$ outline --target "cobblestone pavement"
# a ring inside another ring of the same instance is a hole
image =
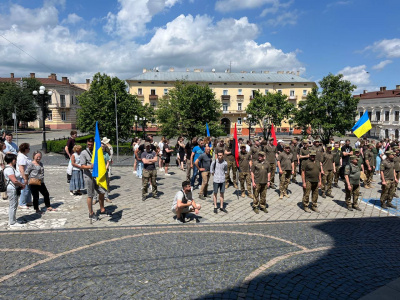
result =
[[[360,203],[361,211],[348,211],[345,206],[343,182],[339,182],[340,188],[333,188],[334,198],[318,198],[320,213],[306,213],[301,209],[302,187],[293,183],[289,185],[290,198],[279,199],[278,190],[269,189],[267,193],[268,213],[261,212],[257,215],[253,212],[251,206],[252,201],[249,197],[241,198],[239,193],[232,185],[226,190],[225,204],[228,214],[220,212],[214,215],[212,197],[201,200],[197,198],[199,189],[195,189],[193,193],[195,200],[202,205],[198,219],[193,219],[194,215],[189,215],[191,222],[210,223],[245,222],[285,220],[335,219],[346,218],[373,217],[386,217],[394,215],[376,205],[372,205],[370,201]],[[181,188],[181,183],[185,178],[185,173],[175,167],[171,168],[171,177],[159,172],[158,178],[159,200],[154,199],[150,195],[144,203],[141,198],[141,180],[134,175],[131,167],[113,167],[110,197],[113,203],[106,203],[106,210],[113,214],[94,223],[92,227],[171,224],[176,222],[172,213],[171,208],[174,196]],[[57,208],[57,212],[47,212],[40,217],[34,213],[33,209],[17,209],[17,216],[20,220],[26,222],[24,229],[68,228],[87,227],[89,223],[86,196],[69,196],[69,186],[66,181],[66,167],[60,166],[45,166],[45,183],[49,190],[53,207]],[[0,200],[0,230],[7,230],[8,214],[8,201]],[[375,184],[373,189],[367,189],[361,188],[363,199],[379,198],[380,185]],[[43,199],[40,198],[41,208],[44,209]],[[98,203],[94,208],[99,209]],[[378,176],[374,176],[377,181]]]
[[[70,229],[24,232],[2,232],[0,248],[0,299],[6,299],[227,299],[357,299],[400,277],[400,258],[398,253],[400,222],[397,217],[383,218],[272,222],[209,225],[203,224],[189,225]]]

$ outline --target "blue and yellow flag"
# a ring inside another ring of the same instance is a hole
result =
[[[372,127],[370,120],[369,121],[368,111],[366,111],[363,115],[353,127],[352,130],[355,135],[359,138],[369,131]]]
[[[98,122],[96,122],[95,137],[93,153],[92,158],[93,169],[92,170],[92,177],[96,178],[96,182],[97,184],[105,189],[107,189],[106,175],[106,166],[104,158],[104,156],[101,144],[100,136],[98,128]]]

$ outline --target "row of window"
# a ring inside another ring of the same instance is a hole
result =
[[[381,113],[380,111],[376,111],[375,113],[375,117],[373,120],[372,116],[372,112],[368,112],[369,119],[372,121],[390,121],[390,113],[389,111],[385,111],[383,120],[381,120]],[[400,111],[394,111],[394,121],[398,122],[400,119]],[[360,112],[360,119],[364,113],[365,112]]]
[[[138,88],[137,94],[139,95],[143,95],[143,90],[142,88]],[[155,89],[151,89],[150,95],[154,96],[157,95]],[[290,95],[288,96],[294,97],[295,95],[295,90],[290,90]],[[238,89],[238,94],[236,95],[243,95],[243,91],[242,89]],[[168,89],[164,89],[163,95],[168,95]],[[307,90],[303,90],[302,96],[307,96]],[[228,92],[228,90],[223,90],[223,95],[229,95]],[[269,93],[269,89],[265,89],[264,92],[265,96],[266,95]],[[278,93],[282,93],[282,90],[280,89],[277,90]],[[253,90],[253,96],[255,91],[256,90]]]
[[[53,120],[53,116],[52,111],[50,111],[47,116],[47,120],[50,121],[52,121]],[[61,113],[61,121],[66,121],[66,113],[67,112],[63,111]]]
[[[60,107],[66,107],[66,96],[60,94]],[[70,97],[72,106],[74,104],[78,104],[78,100],[77,100],[76,96],[72,95]],[[49,104],[53,104],[52,102],[52,98],[50,96]]]
[[[211,82],[207,84],[211,85],[215,84],[217,85],[221,85],[218,83],[213,83]],[[223,85],[228,85],[228,83],[223,83]],[[257,83],[252,83],[252,85],[257,85]],[[138,84],[142,84],[143,83],[139,81]],[[151,82],[151,84],[155,84],[155,82]],[[164,82],[164,84],[168,84],[168,82]],[[269,85],[269,83],[265,83],[265,85]],[[277,85],[281,86],[282,84],[280,83]],[[240,85],[242,85],[242,83],[237,83]],[[291,86],[293,86],[296,84],[291,84]],[[304,86],[306,86],[309,84],[304,84]],[[197,85],[200,83],[196,82]]]

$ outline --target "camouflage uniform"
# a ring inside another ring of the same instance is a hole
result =
[[[308,207],[309,203],[309,199],[310,191],[312,194],[312,207],[315,208],[317,207],[318,194],[318,190],[320,171],[320,165],[318,161],[306,160],[302,162],[302,172],[304,171],[305,174],[306,188],[303,187],[303,197],[302,202],[304,208]]]
[[[270,179],[271,183],[275,184],[274,183],[276,167],[276,159],[277,147],[269,144],[264,147],[264,151],[266,154],[265,160],[267,161],[270,167],[270,173],[271,171]]]
[[[400,171],[400,156],[397,154],[395,154],[394,159],[394,169],[396,173],[396,177],[399,181]],[[398,187],[398,182],[396,183],[395,181],[395,193]]]
[[[228,187],[231,180],[230,177],[230,173],[232,169],[233,176],[233,180],[232,180],[235,187],[236,189],[237,187],[237,167],[235,159],[234,153],[230,153],[232,154],[226,155],[226,159],[228,166],[228,170],[225,176],[225,183],[226,187]],[[225,151],[231,152],[232,150],[229,144],[228,146],[225,146]]]
[[[247,185],[247,189],[249,197],[252,197],[251,179],[249,163],[251,159],[251,157],[249,153],[242,154],[244,153],[240,152],[239,153],[239,179],[242,196],[243,198],[245,194],[245,181]]]
[[[298,165],[298,151],[299,149],[297,144],[290,144],[291,153],[293,156],[292,160],[294,164],[294,168],[295,172],[294,173],[291,177],[292,177],[291,180],[295,183],[297,183],[296,174],[297,176],[296,172]]]
[[[254,179],[256,186],[254,190],[253,204],[252,207],[256,209],[259,205],[261,209],[267,208],[266,207],[266,198],[268,179],[268,173],[270,173],[270,168],[269,164],[265,161],[261,162],[257,161],[253,162],[252,166],[251,171],[254,175]]]
[[[375,164],[375,157],[372,151],[373,150],[367,149],[365,153],[364,154],[365,162],[368,161],[371,168],[371,170],[368,169],[368,165],[365,163],[364,169],[365,171],[366,179],[365,186],[366,188],[370,188],[373,177]]]
[[[386,208],[387,204],[391,204],[396,188],[396,183],[394,179],[394,162],[389,160],[387,157],[381,164],[380,169],[384,174],[384,178],[386,182],[386,186],[382,184],[382,190],[380,199],[382,208]]]
[[[293,156],[292,153],[287,154],[286,152],[281,152],[278,157],[278,161],[279,161],[281,166],[282,174],[280,174],[280,194],[281,198],[285,195],[287,195],[287,191],[290,181],[292,169]]]
[[[342,152],[339,148],[337,149],[333,149],[332,152],[333,158],[335,165],[335,170],[336,172],[334,174],[334,182],[337,187],[338,183],[338,182],[340,174],[340,167],[341,169],[340,161]]]
[[[349,181],[351,188],[351,190],[348,189],[347,181],[345,184],[345,201],[348,208],[355,207],[353,208],[358,208],[358,202],[360,186],[360,181],[361,169],[358,165],[354,165],[351,161],[350,165],[346,165],[345,168],[344,175],[349,177]],[[353,204],[351,201],[353,197]]]
[[[146,195],[148,191],[148,183],[151,182],[152,188],[152,192],[153,196],[157,194],[157,185],[156,180],[157,174],[157,170],[148,170],[144,169],[143,171],[142,180],[142,195]]]
[[[313,145],[310,150],[314,150],[316,153],[316,161],[321,162],[322,162],[324,150],[322,145],[317,146]]]

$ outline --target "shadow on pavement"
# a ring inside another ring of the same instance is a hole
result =
[[[382,218],[336,220],[317,224],[312,227],[323,234],[323,236],[312,230],[308,232],[296,231],[297,238],[293,237],[299,244],[316,251],[295,253],[278,261],[273,262],[266,266],[266,262],[260,262],[260,266],[264,264],[265,268],[259,268],[259,273],[246,284],[237,285],[229,289],[199,297],[198,299],[224,298],[263,299],[357,299],[379,288],[400,277],[400,256],[398,255],[400,219],[396,217]],[[323,243],[315,240],[319,235],[322,239],[326,234],[327,238]],[[317,249],[325,246],[326,248]]]

